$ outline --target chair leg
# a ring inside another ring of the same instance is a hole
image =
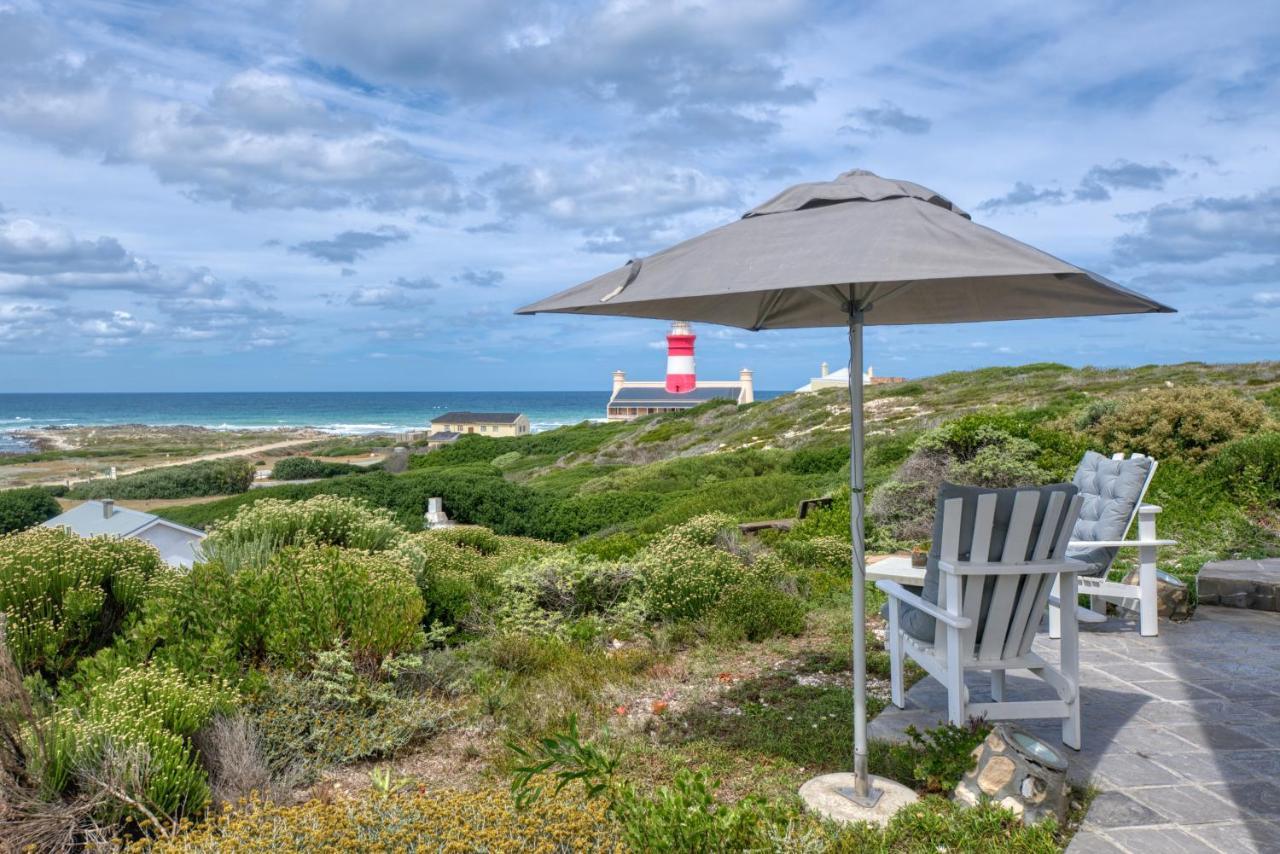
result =
[[[1139,607],[1140,635],[1150,637],[1158,636],[1157,568],[1155,547],[1140,547],[1139,579]]]
[[[1060,670],[1067,683],[1069,695],[1063,698],[1066,703],[1068,713],[1062,724],[1062,741],[1068,746],[1076,750],[1081,749],[1081,703],[1079,677],[1079,647],[1078,624],[1073,612],[1062,621],[1060,652]],[[1075,603],[1077,596],[1077,580],[1074,573],[1060,573],[1055,585],[1061,589],[1061,601]]]
[[[948,719],[951,723],[960,726],[966,722],[966,691],[964,681],[964,672],[961,661],[960,631],[950,625],[947,630],[947,648],[946,652],[947,666]]]
[[[1096,613],[1101,614],[1105,616],[1106,612],[1106,602],[1098,596],[1092,594],[1089,598],[1089,608]]]
[[[1049,637],[1052,639],[1057,639],[1061,637],[1062,627],[1062,617],[1061,610],[1056,606],[1050,605],[1049,610]],[[1053,583],[1052,593],[1059,601],[1066,602],[1062,599],[1061,592],[1060,575]]]
[[[903,642],[899,626],[900,618],[900,604],[896,599],[890,598],[889,603],[889,618],[888,635],[891,679],[891,701],[897,708],[905,708]]]
[[[1005,698],[1005,670],[992,670],[990,675],[991,693],[992,699],[996,702],[1003,702]]]

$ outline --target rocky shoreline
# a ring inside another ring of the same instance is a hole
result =
[[[97,444],[118,444],[124,442],[149,442],[162,441],[184,444],[201,444],[203,440],[216,441],[229,439],[240,440],[247,437],[261,437],[265,439],[294,438],[325,438],[332,435],[314,428],[274,427],[234,429],[213,428],[193,425],[174,425],[114,424],[91,426],[53,426],[12,430],[7,433],[11,439],[26,446],[26,450],[10,450],[4,453],[9,456],[51,452],[75,451]]]

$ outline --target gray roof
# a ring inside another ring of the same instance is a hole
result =
[[[432,419],[432,423],[463,423],[508,424],[516,422],[522,415],[522,413],[503,412],[482,412],[457,411],[446,413]]]
[[[151,514],[115,505],[110,518],[104,517],[102,501],[89,500],[42,523],[46,527],[67,527],[77,534],[84,537],[103,535],[126,537],[157,523],[163,524],[203,536],[201,532]]]
[[[440,431],[429,434],[427,440],[433,442],[449,442],[454,441],[464,434],[456,432],[448,431]]]
[[[737,388],[697,387],[687,392],[679,393],[668,392],[665,388],[629,387],[624,386],[612,398],[609,405],[683,407],[692,407],[714,399],[722,399],[739,400],[741,391]]]

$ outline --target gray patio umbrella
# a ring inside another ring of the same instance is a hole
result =
[[[855,169],[829,182],[804,183],[787,189],[737,220],[518,310],[519,315],[547,312],[624,316],[708,322],[754,330],[847,325],[850,349],[853,644],[855,800],[874,803],[876,793],[867,786],[865,660],[862,337],[864,326],[1171,312],[1169,307],[976,223],[946,198],[922,186]]]

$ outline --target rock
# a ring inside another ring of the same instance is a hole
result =
[[[1021,729],[1011,724],[997,724],[984,742],[975,751],[977,766],[962,778],[954,793],[956,801],[973,806],[987,799],[1010,810],[1026,824],[1031,824],[1051,814],[1060,822],[1065,820],[1069,804],[1069,791],[1066,780],[1067,762],[1058,751]]]
[[[1186,584],[1174,576],[1161,570],[1157,570],[1157,600],[1159,617],[1174,620],[1183,620],[1190,619],[1192,611],[1190,603],[1189,591]],[[1139,585],[1139,572],[1135,569],[1128,573],[1121,582],[1125,584]]]
[[[1280,559],[1234,560],[1209,562],[1202,567],[1197,576],[1197,592],[1200,604],[1247,608],[1266,611],[1280,611]]]

